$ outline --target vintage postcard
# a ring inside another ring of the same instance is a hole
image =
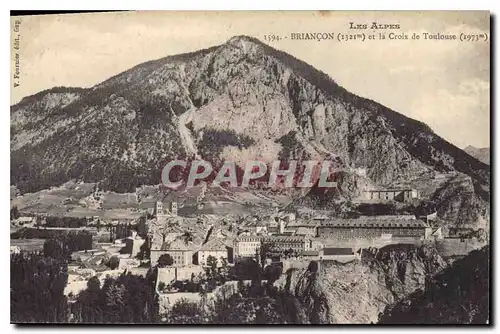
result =
[[[205,12],[143,11],[11,16],[10,197],[11,323],[153,324],[490,324],[490,197],[490,13],[486,11],[345,11]]]

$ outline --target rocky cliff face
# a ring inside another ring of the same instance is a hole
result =
[[[386,306],[394,303],[418,289],[424,289],[429,279],[447,267],[446,263],[433,248],[427,247],[416,248],[411,245],[395,245],[365,253],[362,260],[344,264],[325,261],[320,263],[319,270],[315,272],[310,270],[291,270],[276,284],[281,284],[294,293],[305,309],[311,323],[377,323],[379,313],[383,311]]]
[[[433,171],[455,171],[469,176],[475,190],[473,195],[489,202],[489,169],[485,165],[436,135],[423,123],[410,119],[375,102],[358,97],[346,91],[326,75],[305,63],[249,37],[235,37],[223,45],[192,53],[168,57],[139,65],[89,89],[60,88],[46,91],[25,99],[11,108],[11,180],[23,192],[42,189],[74,178],[90,182],[99,181],[113,190],[121,192],[132,191],[137,185],[161,183],[161,168],[172,158],[189,156],[215,160],[230,159],[240,164],[255,158],[266,161],[292,159],[336,159],[344,170],[339,181],[346,186],[341,192],[348,197],[356,195],[364,184],[388,184],[421,176]],[[244,143],[226,142],[209,145],[214,132],[223,137],[244,138]]]
[[[480,186],[476,188],[473,181],[470,177],[463,175],[459,175],[449,179],[443,186],[439,187],[427,201],[421,205],[419,209],[423,212],[437,212],[438,216],[449,226],[476,227],[488,230],[489,223],[490,209],[489,202],[476,194],[481,193],[489,193],[489,189]]]
[[[489,297],[490,288],[489,273],[489,245],[480,250],[474,251],[464,258],[456,261],[450,266],[430,280],[425,290],[417,290],[393,305],[389,305],[379,317],[379,323],[386,324],[487,324],[490,318]]]

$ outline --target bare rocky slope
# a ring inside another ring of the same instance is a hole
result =
[[[284,287],[294,295],[301,304],[308,322],[318,324],[412,323],[416,324],[431,323],[485,323],[488,316],[488,250],[474,251],[464,258],[448,265],[434,248],[429,246],[416,247],[412,245],[392,245],[365,253],[361,261],[355,261],[345,264],[332,261],[321,261],[318,271],[307,269],[290,269],[285,276],[275,283]]]
[[[225,44],[196,52],[168,57],[141,64],[88,89],[70,88],[54,88],[26,98],[11,108],[11,182],[22,192],[30,192],[61,184],[70,179],[101,183],[106,188],[120,192],[133,192],[138,185],[161,183],[161,168],[172,158],[199,157],[214,161],[233,160],[242,165],[248,159],[258,158],[265,161],[294,159],[335,159],[344,169],[337,179],[344,185],[339,195],[348,198],[356,195],[367,185],[386,185],[444,172],[457,172],[467,179],[466,200],[453,201],[450,206],[466,212],[473,222],[480,216],[489,217],[490,172],[487,165],[477,160],[435,134],[427,125],[404,116],[377,103],[349,93],[326,75],[294,57],[270,47],[253,38],[241,36],[232,38]]]

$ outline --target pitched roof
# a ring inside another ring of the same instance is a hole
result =
[[[433,230],[432,235],[438,235],[442,233],[442,231],[441,227],[439,227],[434,229]]]
[[[187,251],[189,250],[188,246],[184,243],[184,241],[180,239],[177,239],[169,243],[165,242],[161,247],[161,250],[174,250]]]
[[[257,236],[248,236],[243,235],[239,236],[233,241],[238,242],[254,242],[261,241],[262,239],[261,237]]]
[[[418,189],[412,188],[387,188],[385,189],[378,189],[364,190],[364,192],[389,192],[406,191],[415,191]]]
[[[278,235],[276,236],[270,236],[265,238],[265,241],[268,242],[305,242],[306,240],[307,239],[303,236],[292,236],[282,235]]]
[[[323,248],[323,255],[352,255],[354,254],[352,248]]]
[[[302,252],[302,256],[318,256],[319,254],[319,252],[317,251],[312,250],[310,251],[304,251]]]
[[[35,217],[22,216],[17,219],[17,221],[22,222],[31,222],[35,220]]]
[[[390,215],[388,216],[360,216],[359,218],[343,219],[337,218],[328,220],[320,224],[320,226],[329,227],[397,227],[405,227],[409,228],[414,227],[425,227],[428,225],[423,221],[415,218],[415,216],[409,215]]]
[[[226,251],[227,249],[225,245],[220,239],[216,238],[210,240],[206,243],[200,248],[200,251]]]
[[[295,233],[297,234],[295,235],[308,235],[316,233],[314,227],[298,227]]]

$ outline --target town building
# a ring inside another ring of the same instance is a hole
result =
[[[296,230],[294,235],[301,236],[306,236],[315,237],[317,232],[316,231],[316,226],[298,226]]]
[[[280,234],[284,234],[285,232],[286,225],[287,223],[285,219],[281,217],[275,217],[277,218],[271,220],[268,224],[267,229],[267,233],[270,235]]]
[[[131,256],[131,257],[135,257],[139,254],[141,250],[141,246],[144,244],[145,240],[141,238],[137,235],[135,231],[133,231],[131,236],[125,239],[125,252]]]
[[[321,239],[315,238],[311,238],[311,250],[315,250],[317,251],[323,248],[324,246],[323,241]]]
[[[407,202],[413,199],[419,198],[418,190],[411,188],[403,188],[401,189],[383,189],[367,190],[363,191],[364,199],[372,201],[386,201],[390,200],[402,202]]]
[[[281,230],[280,231],[279,235],[284,235],[291,236],[295,235],[298,228],[299,227],[293,226],[288,226]]]
[[[278,235],[266,237],[262,241],[263,243],[269,246],[270,251],[274,253],[284,253],[290,250],[300,255],[303,251],[307,251],[311,249],[311,243],[310,239],[304,236],[295,236]]]
[[[319,260],[333,260],[341,262],[348,262],[360,258],[359,253],[355,253],[352,248],[339,248],[327,247],[319,250]]]
[[[308,250],[310,251],[306,251],[302,252],[301,257],[302,259],[306,259],[315,260],[319,259],[319,251],[317,250]]]
[[[25,216],[21,216],[15,220],[15,225],[27,227],[31,227],[35,225],[36,221],[36,217]]]
[[[241,230],[246,231],[253,235],[258,234],[266,234],[268,233],[268,229],[269,223],[266,221],[262,220],[257,216],[250,216],[252,217],[247,217],[243,223],[239,226]]]
[[[157,201],[155,206],[154,215],[157,217],[161,217],[165,215],[164,206],[163,207],[163,202],[159,201]]]
[[[427,240],[435,240],[435,241],[444,239],[444,236],[441,227],[429,227],[426,229],[426,233],[425,238]]]
[[[329,219],[317,227],[317,233],[318,237],[336,240],[371,239],[380,238],[384,235],[391,235],[392,238],[409,237],[420,240],[425,238],[427,225],[424,221],[415,218],[415,216],[362,216],[358,218],[348,219]]]
[[[158,259],[164,254],[168,254],[172,257],[173,261],[173,266],[187,266],[192,264],[193,251],[185,244],[183,240],[177,239],[172,242],[168,243],[168,242],[163,243],[160,249],[151,249],[150,256],[151,262],[151,266],[155,266],[158,262]]]
[[[234,241],[234,257],[255,257],[259,251],[261,246],[261,237],[255,236],[238,236]]]
[[[175,281],[179,281],[190,280],[193,276],[198,277],[204,274],[203,266],[189,265],[191,266],[179,267],[170,267],[158,268],[157,274],[156,285],[157,289],[159,284],[159,283],[163,282],[164,284],[169,285]]]
[[[178,203],[174,201],[170,202],[169,205],[168,209],[164,207],[164,205],[162,201],[157,201],[155,205],[154,214],[157,218],[161,218],[167,216],[177,216],[178,214]]]
[[[140,261],[136,259],[130,258],[119,258],[119,262],[118,269],[127,269],[132,268],[139,267],[140,263]]]
[[[296,220],[296,214],[292,212],[290,213],[289,213],[282,218],[286,221],[284,222],[291,224],[289,223],[294,223]]]
[[[178,203],[174,201],[170,203],[170,214],[174,216],[177,216],[178,214]]]
[[[262,223],[258,222],[254,223],[250,223],[244,226],[243,228],[252,234],[267,234],[268,232],[268,227]]]
[[[198,264],[204,266],[208,266],[207,261],[210,256],[214,257],[217,261],[217,265],[218,267],[222,266],[223,259],[228,262],[228,250],[225,244],[218,238],[213,238],[215,239],[210,240],[206,243],[199,249],[197,253],[198,257]]]

